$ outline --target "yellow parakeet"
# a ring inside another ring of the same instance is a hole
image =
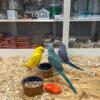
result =
[[[44,48],[42,47],[37,47],[30,58],[29,59],[27,63],[23,65],[26,66],[28,68],[32,68],[38,66],[40,62],[42,57],[42,53],[44,52]]]

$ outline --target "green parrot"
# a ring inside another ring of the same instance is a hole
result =
[[[75,88],[72,84],[71,82],[67,77],[64,72],[64,70],[60,60],[57,54],[55,53],[52,43],[48,43],[50,44],[47,44],[48,50],[48,60],[49,62],[58,72],[68,83],[69,84],[71,89],[72,89],[74,93],[78,93],[77,92]]]

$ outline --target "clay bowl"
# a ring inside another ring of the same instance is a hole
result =
[[[49,64],[51,63],[41,63],[38,68],[39,75],[40,75],[44,78],[48,78],[53,77],[53,69],[51,65]]]
[[[22,80],[22,84],[24,91],[24,93],[26,96],[33,97],[33,96],[41,94],[43,91],[43,79],[41,77],[35,76],[29,76],[31,77],[27,77]],[[32,84],[33,82],[34,84]],[[34,83],[34,82],[35,82],[36,83]],[[31,83],[31,84],[30,85],[30,83]]]

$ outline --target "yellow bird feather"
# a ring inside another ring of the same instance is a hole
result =
[[[38,66],[40,62],[42,57],[42,53],[44,52],[44,48],[42,47],[37,47],[33,53],[32,52],[32,56],[31,56],[26,64],[23,65],[27,67],[29,68],[32,68]]]

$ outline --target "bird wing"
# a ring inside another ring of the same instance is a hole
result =
[[[38,65],[40,62],[42,55],[39,53],[35,53],[29,60],[28,62],[29,66],[29,67],[33,67]]]
[[[65,50],[59,49],[58,52],[59,57],[66,63],[70,61],[69,60],[67,52]]]
[[[51,65],[59,71],[63,71],[63,68],[61,62],[59,61],[60,60],[55,57],[56,56],[49,55],[48,54],[48,59]]]
[[[33,65],[36,65],[37,66],[40,62],[42,55],[41,53],[35,53],[33,56]]]

